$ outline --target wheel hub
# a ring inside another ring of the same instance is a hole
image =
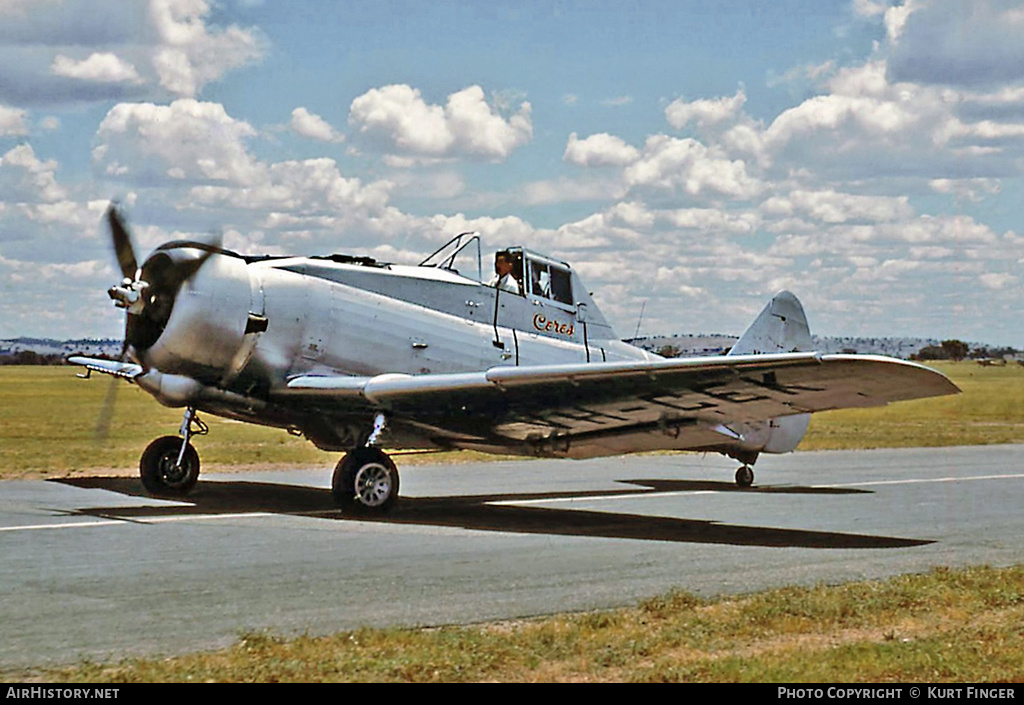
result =
[[[369,507],[378,507],[383,505],[391,495],[392,489],[391,473],[388,468],[378,462],[372,462],[364,465],[358,470],[355,479],[355,494],[358,501],[362,504]]]
[[[161,459],[159,464],[161,477],[166,484],[173,487],[179,484],[185,480],[189,474],[187,464],[185,463],[179,465],[177,461],[177,454],[167,454]]]

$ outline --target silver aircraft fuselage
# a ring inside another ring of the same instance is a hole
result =
[[[196,274],[181,286],[162,331],[148,346],[133,345],[135,356],[151,371],[135,380],[166,406],[195,406],[219,415],[301,431],[321,447],[333,449],[351,443],[351,430],[338,413],[284,408],[267,400],[285,388],[289,380],[301,375],[446,374],[479,371],[498,366],[522,366],[659,359],[655,355],[617,339],[576,273],[564,263],[557,263],[569,275],[572,298],[561,302],[541,292],[512,293],[438,267],[379,264],[366,258],[334,257],[247,258],[220,252],[208,258]],[[414,434],[407,444],[421,446],[424,440]],[[538,255],[529,255],[531,263],[550,261]]]

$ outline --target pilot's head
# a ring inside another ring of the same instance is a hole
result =
[[[500,251],[495,254],[495,263],[494,267],[497,275],[503,276],[512,272],[513,266],[512,257],[508,251]]]

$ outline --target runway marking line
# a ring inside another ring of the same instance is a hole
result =
[[[957,482],[980,480],[1007,479],[1019,479],[1024,478],[1024,473],[1016,474],[986,475],[963,477],[954,477],[923,479],[891,480],[851,483],[820,485],[816,485],[813,487],[830,488],[855,487],[888,485],[901,484],[915,484]]]
[[[526,500],[512,500],[487,503],[498,506],[517,506],[537,504],[576,502],[597,502],[610,500],[629,499],[652,497],[693,496],[721,493],[725,490],[668,491],[669,492],[640,491],[597,497],[584,497]],[[983,480],[1024,479],[1024,473],[1017,474],[986,475],[963,477],[953,477],[874,481],[834,484],[810,485],[810,488],[828,489],[833,488],[879,486],[886,485],[943,483]]]
[[[130,518],[80,522],[70,522],[0,527],[0,532],[7,532],[33,530],[89,528],[115,525],[138,524],[157,524],[184,521],[197,521],[238,518],[254,518],[275,516],[275,514],[266,512],[248,513],[158,516],[143,518]]]

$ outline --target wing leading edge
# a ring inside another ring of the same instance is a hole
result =
[[[414,376],[389,374],[372,377],[302,376],[294,378],[278,394],[281,400],[303,401],[328,413],[366,408],[388,412],[394,422],[410,424],[439,438],[457,439],[460,447],[502,447],[515,443],[566,448],[563,454],[576,457],[659,448],[687,449],[713,446],[729,435],[726,426],[832,409],[878,406],[892,402],[958,393],[959,389],[942,374],[918,364],[881,356],[804,353],[788,353],[610,363],[523,367],[497,367],[474,373]]]

